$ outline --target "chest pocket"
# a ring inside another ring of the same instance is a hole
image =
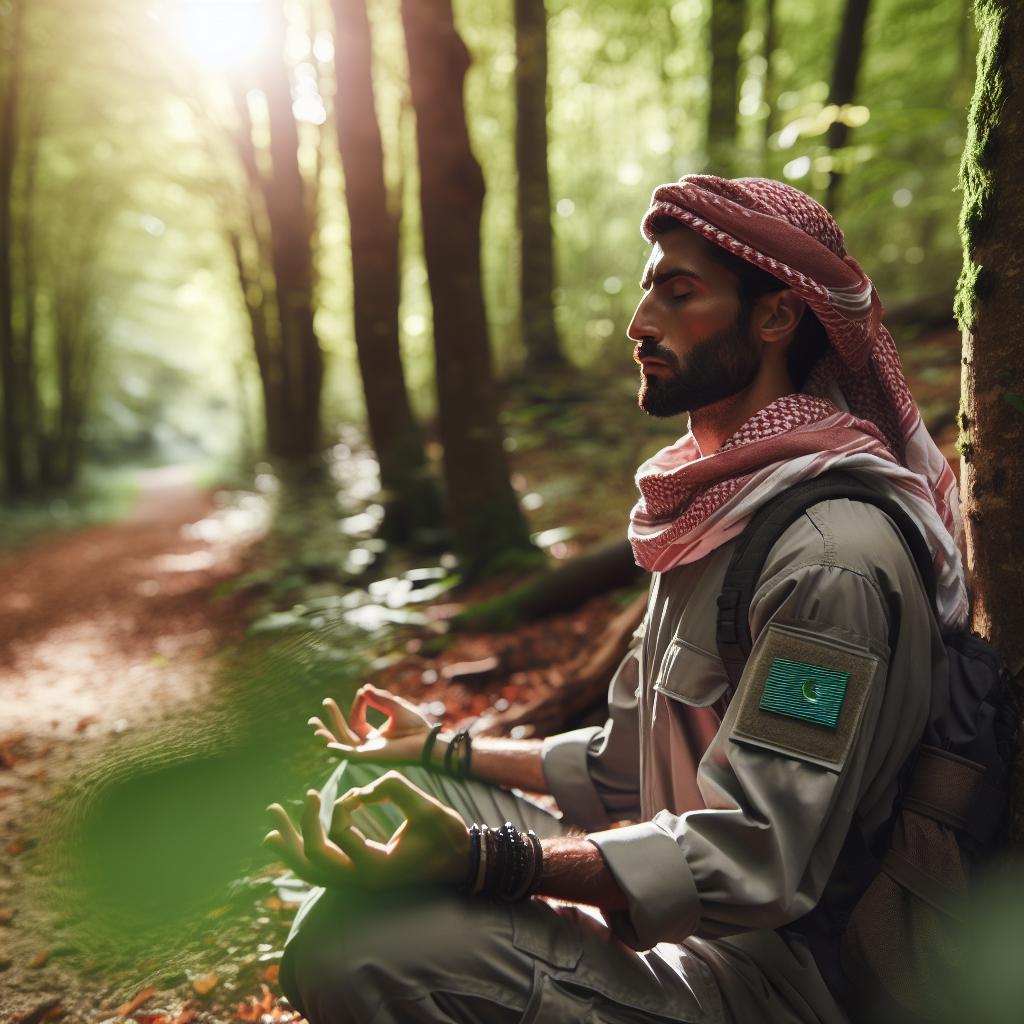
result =
[[[696,707],[709,706],[721,698],[728,688],[729,680],[720,658],[703,650],[677,635],[670,643],[664,657],[653,687],[657,692]]]

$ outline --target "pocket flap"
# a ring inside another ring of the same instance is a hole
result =
[[[724,694],[730,682],[720,659],[676,637],[670,644],[663,659],[655,684],[655,690],[692,706],[702,707],[711,705]]]

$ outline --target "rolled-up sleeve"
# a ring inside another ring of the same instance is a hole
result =
[[[637,704],[639,680],[638,644],[634,644],[618,666],[609,687],[608,717],[604,725],[583,728],[549,737],[543,742],[542,765],[549,791],[555,798],[567,821],[588,830],[606,828],[611,822],[639,816],[639,754]]]
[[[813,909],[828,880],[862,794],[888,758],[906,755],[884,749],[892,737],[876,730],[889,665],[889,611],[874,580],[836,565],[802,565],[761,588],[751,607],[752,652],[720,728],[698,767],[697,782],[706,807],[678,815],[666,808],[644,822],[590,835],[627,899],[628,911],[606,915],[613,930],[633,948],[646,949],[661,941],[681,941],[692,934],[713,938],[750,929],[779,927]],[[909,716],[919,722],[926,709],[926,704],[911,708]],[[673,712],[673,698],[663,696],[668,714]]]

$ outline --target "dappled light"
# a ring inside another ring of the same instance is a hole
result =
[[[1024,407],[1017,325],[1022,16],[1011,0],[0,0],[0,1019],[11,1024],[335,1024],[288,1003],[285,946],[299,906],[325,885],[344,917],[448,894],[458,849],[462,898],[529,932],[518,911],[560,906],[559,928],[587,918],[576,981],[514,943],[536,988],[508,1011],[560,1019],[680,1015],[721,998],[675,943],[692,927],[717,935],[821,923],[852,915],[825,880],[842,878],[853,832],[833,823],[854,808],[877,857],[903,809],[929,709],[944,700],[912,691],[940,654],[932,614],[892,581],[918,581],[914,565],[889,564],[888,547],[843,525],[857,494],[821,499],[764,552],[807,571],[779,597],[751,572],[749,610],[720,590],[727,557],[763,503],[837,468],[893,490],[921,532],[936,574],[935,622],[982,633],[1011,666],[1023,665],[1016,448]],[[1024,876],[1013,844],[1024,834],[1018,795],[954,934],[959,961],[933,967],[934,1022],[1018,1020],[1024,998],[1012,955],[1021,942]],[[771,991],[764,1020],[848,1012],[820,956],[784,960],[769,984],[753,943],[749,971],[725,1001],[744,1020],[749,993]],[[613,847],[641,825],[681,839],[694,900],[650,878],[657,908],[620,871]],[[366,800],[317,839],[315,789],[339,766]],[[590,861],[545,875],[543,860],[516,816]],[[661,945],[683,958],[607,968],[592,950]],[[584,977],[680,979],[690,988],[588,989]],[[477,1019],[454,988],[429,995],[439,1019]],[[482,798],[491,833],[429,818],[435,804],[465,818]],[[396,852],[432,835],[411,857],[430,877],[393,876]],[[365,795],[396,767],[419,794]],[[725,986],[743,973],[733,950],[714,961]],[[831,597],[853,575],[875,589]],[[773,677],[751,681],[771,643]],[[769,945],[788,949],[797,933],[778,928]]]

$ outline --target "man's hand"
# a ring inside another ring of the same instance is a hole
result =
[[[328,749],[347,758],[385,763],[410,762],[418,761],[431,726],[430,721],[421,714],[413,704],[382,689],[367,684],[358,689],[347,722],[336,702],[331,697],[323,701],[328,724],[318,717],[311,718],[308,723],[316,729],[313,734],[326,740]],[[379,728],[374,728],[365,720],[368,705],[388,716],[387,721]]]
[[[308,790],[300,824],[301,832],[293,825],[286,811],[277,803],[268,808],[277,826],[263,839],[299,877],[317,886],[327,886],[356,883],[376,888],[413,883],[458,883],[466,874],[470,844],[468,830],[461,816],[393,770],[364,787],[352,789],[335,802],[329,830],[325,831],[320,818],[321,800],[316,790]],[[361,806],[388,801],[394,803],[406,818],[385,844],[370,840],[352,824],[351,814]]]

